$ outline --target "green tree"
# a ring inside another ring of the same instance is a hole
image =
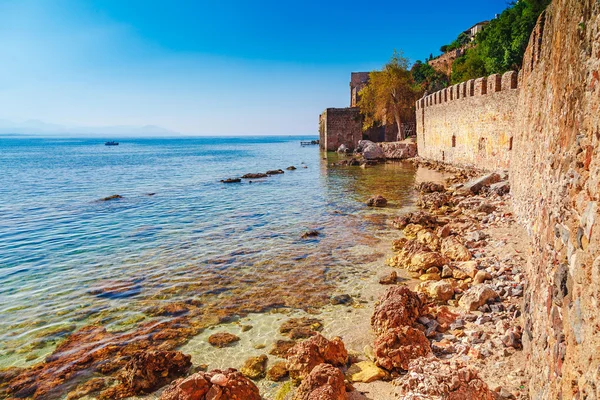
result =
[[[421,91],[435,92],[448,86],[449,81],[447,76],[443,73],[436,71],[432,66],[427,63],[423,63],[420,61],[416,61],[411,68],[411,73],[415,84],[420,85]]]
[[[455,83],[474,78],[496,73],[503,73],[510,70],[517,70],[521,69],[524,55],[533,29],[539,16],[552,0],[520,0],[510,4],[508,8],[502,12],[499,17],[491,21],[477,36],[475,42],[476,46],[467,50],[464,56],[459,58],[454,61],[451,81]]]
[[[419,95],[420,88],[415,84],[411,73],[408,69],[409,61],[401,52],[394,51],[393,56],[381,71],[374,71],[370,73],[369,83],[360,93],[361,98],[358,104],[364,117],[363,129],[365,130],[383,123],[396,123],[400,137],[404,139],[402,123],[413,115],[415,102]]]

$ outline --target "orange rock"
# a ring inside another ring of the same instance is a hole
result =
[[[329,340],[319,334],[317,334],[309,339],[297,344],[287,352],[287,368],[292,379],[297,380],[302,379],[308,375],[316,365],[327,363],[336,366],[341,366],[346,365],[348,358],[348,354],[343,343],[339,337]]]
[[[380,334],[390,329],[399,327],[412,325],[419,316],[423,303],[417,294],[406,287],[394,286],[387,290],[376,306],[373,314],[371,318],[371,325],[376,333]]]
[[[347,395],[344,381],[345,379],[343,374],[339,369],[324,363],[316,366],[311,372],[303,381],[297,390],[293,400],[347,400]]]
[[[408,370],[409,362],[414,359],[431,353],[430,343],[422,332],[409,326],[402,327],[390,330],[381,335],[375,340],[374,349],[376,364],[381,367],[390,371],[399,369],[404,370]]]

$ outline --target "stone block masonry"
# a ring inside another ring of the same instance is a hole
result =
[[[531,400],[554,399],[600,399],[600,2],[596,0],[554,0],[539,20],[530,40],[521,72],[521,93],[517,107],[519,113],[515,122],[517,132],[510,171],[514,210],[528,230],[533,242],[533,251],[526,268],[528,283],[524,307],[524,346],[528,359],[526,365],[531,375],[530,396]]]
[[[505,169],[509,167],[515,132],[515,119],[519,93],[517,72],[511,71],[502,75],[497,75],[461,83],[436,92],[417,101],[416,108],[419,156],[433,160],[466,166],[475,166],[487,170]]]
[[[320,145],[323,150],[328,151],[336,151],[340,145],[345,144],[349,149],[353,150],[356,145],[362,138],[362,119],[359,108],[353,107],[351,108],[327,108],[320,116],[319,124],[320,138]]]

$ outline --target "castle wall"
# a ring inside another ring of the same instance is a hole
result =
[[[600,399],[600,125],[600,3],[596,0],[554,0],[534,30],[524,59],[516,128],[517,132],[511,165],[511,187],[515,212],[528,230],[533,242],[533,251],[526,268],[528,284],[525,292],[524,309],[525,326],[523,337],[524,348],[528,358],[526,366],[530,373],[530,396],[532,400],[559,399]]]
[[[323,150],[328,151],[336,151],[340,145],[345,144],[348,148],[353,150],[357,144],[362,138],[362,118],[358,108],[328,108],[320,115],[320,145]]]
[[[461,83],[434,93],[417,101],[416,106],[418,146],[420,157],[466,166],[475,165],[481,169],[508,169],[515,130],[515,118],[519,93],[517,73],[511,71],[502,76],[497,75]]]

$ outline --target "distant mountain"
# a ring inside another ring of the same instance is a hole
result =
[[[12,121],[4,119],[0,119],[0,134],[17,135],[44,135],[55,136],[59,135],[74,136],[90,135],[91,136],[103,136],[107,137],[114,136],[176,136],[181,134],[158,126],[152,125],[141,126],[115,126],[93,127],[72,127],[49,123],[39,120]]]

